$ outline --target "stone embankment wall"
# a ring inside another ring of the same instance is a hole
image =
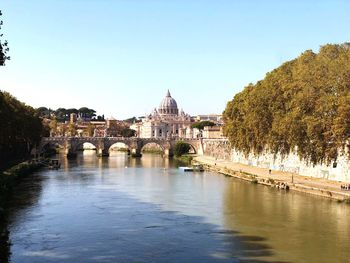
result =
[[[203,153],[204,155],[213,157],[224,160],[231,160],[231,147],[229,141],[226,139],[203,139]]]
[[[246,156],[242,153],[232,149],[227,139],[207,139],[203,141],[203,145],[204,155],[226,160],[230,160],[236,163],[240,163],[252,166],[293,173],[308,176],[338,181],[350,182],[350,162],[346,152],[339,155],[338,160],[328,165],[324,164],[317,165],[315,166],[306,162],[305,160],[301,160],[296,154],[292,153],[286,156],[276,155],[267,152],[259,155],[250,154]]]
[[[344,154],[340,154],[337,161],[329,164],[330,165],[323,164],[315,165],[315,166],[305,161],[300,159],[297,154],[293,153],[285,156],[278,155],[280,154],[275,155],[268,153],[261,154],[257,156],[250,154],[249,156],[245,156],[241,153],[233,150],[231,152],[231,161],[246,164],[252,166],[293,173],[302,175],[331,180],[339,181],[350,182],[350,163],[348,157]]]

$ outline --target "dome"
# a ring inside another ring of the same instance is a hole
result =
[[[168,89],[166,96],[162,101],[160,104],[158,112],[163,115],[178,115],[178,109],[176,101],[171,96],[169,91]]]

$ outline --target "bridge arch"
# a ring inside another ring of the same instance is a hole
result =
[[[106,146],[108,147],[108,151],[109,153],[112,152],[117,151],[130,153],[130,147],[127,143],[120,141],[119,142],[115,142],[110,144],[110,145]]]
[[[85,146],[93,146],[93,147],[95,151],[98,147],[98,144],[95,142],[93,142],[89,140],[81,140],[79,141],[74,144],[72,142],[71,146],[72,150],[77,151],[85,150],[84,147]]]
[[[188,144],[190,147],[189,153],[192,154],[197,154],[199,149],[198,141],[189,140],[183,139],[185,140],[177,140],[173,142],[173,147],[175,147],[176,143],[181,141],[182,142]]]
[[[57,152],[65,149],[65,144],[62,142],[48,141],[50,142],[45,142],[40,145],[39,150],[40,150],[39,154],[42,153],[46,153],[51,151],[54,150]]]
[[[125,148],[131,149],[132,147],[132,143],[128,140],[120,138],[121,139],[112,138],[107,140],[106,140],[104,144],[105,144],[105,148],[110,150],[111,147],[117,145],[117,144],[124,145]]]
[[[96,150],[96,146],[92,143],[90,142],[86,142],[84,143],[83,144],[83,150]]]
[[[146,142],[142,143],[141,149],[140,149],[142,153],[159,153],[164,154],[166,149],[162,143],[151,141],[144,141]]]
[[[39,153],[46,147],[54,147],[58,145],[61,149],[63,148],[67,156],[74,156],[79,149],[79,148],[83,148],[84,143],[91,143],[96,148],[96,152],[98,156],[108,156],[110,148],[115,144],[122,143],[124,147],[128,149],[133,157],[137,157],[141,156],[141,150],[146,146],[150,144],[158,145],[159,149],[163,151],[165,156],[169,156],[173,155],[173,151],[174,147],[178,141],[182,141],[190,145],[192,153],[197,153],[202,150],[202,141],[198,139],[183,139],[161,138],[140,138],[132,137],[134,138],[112,137],[50,137],[46,138],[43,138],[41,143],[39,147]]]
[[[197,154],[198,151],[195,146],[194,146],[190,143],[186,142],[190,147],[189,153],[192,154]]]

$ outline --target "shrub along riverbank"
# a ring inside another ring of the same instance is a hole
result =
[[[196,155],[192,154],[183,154],[185,155],[178,156],[174,156],[174,159],[181,162],[182,163],[187,164],[185,165],[189,165],[191,164],[193,159]]]

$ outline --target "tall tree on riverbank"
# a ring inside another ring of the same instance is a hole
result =
[[[295,59],[287,62],[278,68],[266,74],[265,79],[249,85],[241,92],[235,95],[233,100],[229,102],[223,114],[225,123],[224,132],[229,138],[234,148],[247,154],[252,153],[258,154],[266,150],[273,153],[287,154],[295,150],[301,158],[314,164],[321,163],[327,163],[337,159],[339,149],[345,150],[350,133],[350,44],[333,45],[329,44],[321,47],[318,54],[308,50]]]
[[[8,93],[0,91],[0,118],[1,122],[0,129],[0,169],[4,168],[12,162],[15,162],[24,158],[28,157],[33,146],[34,146],[40,142],[42,131],[43,133],[43,127],[41,119],[37,116],[35,110],[31,107],[19,101]]]
[[[2,29],[3,21],[1,19],[2,13],[0,9],[0,66],[4,66],[7,59],[8,60],[11,58],[8,55],[9,50],[8,43],[6,40],[2,40],[3,35],[1,29]]]

